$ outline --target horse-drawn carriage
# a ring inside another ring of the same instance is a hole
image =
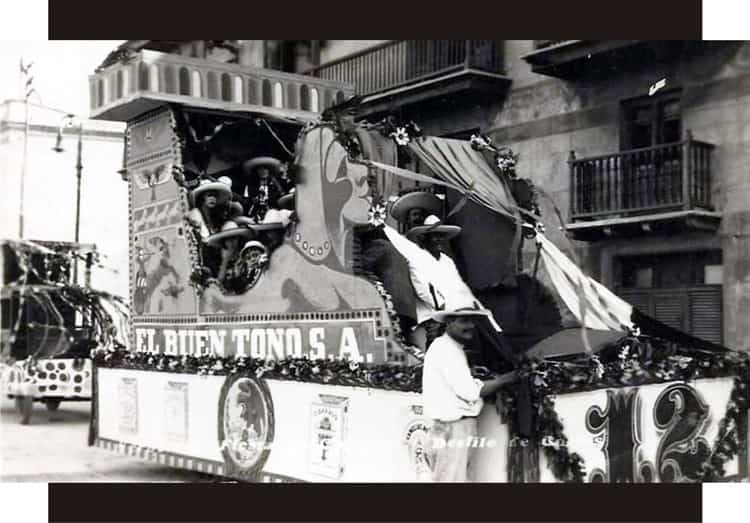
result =
[[[746,360],[742,355],[674,331],[646,317],[587,276],[546,237],[527,184],[513,176],[511,156],[480,137],[467,141],[418,136],[416,127],[392,122],[356,123],[336,107],[321,115],[258,102],[242,104],[155,92],[153,86],[96,111],[95,116],[128,121],[125,177],[130,189],[131,325],[128,350],[99,351],[95,359],[91,444],[169,465],[253,481],[418,481],[430,477],[423,447],[430,422],[422,413],[420,347],[398,308],[399,289],[366,255],[374,240],[393,246],[407,240],[389,214],[392,198],[413,189],[432,193],[442,203],[441,218],[465,229],[450,246],[467,283],[493,314],[509,352],[497,351],[494,343],[481,344],[472,356],[477,372],[517,369],[521,380],[503,390],[480,414],[474,478],[479,481],[696,481],[747,474]],[[284,198],[270,198],[259,173],[242,167],[257,158],[276,158],[274,173]],[[523,241],[536,243],[539,260],[525,270],[516,263]],[[227,263],[236,268],[242,284],[226,285]],[[253,246],[263,255],[243,258],[243,248]],[[248,216],[260,202],[267,206],[262,216]],[[289,88],[309,79],[289,76]]]

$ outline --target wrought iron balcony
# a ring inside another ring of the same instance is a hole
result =
[[[295,74],[186,57],[180,55],[143,50],[90,76],[90,95],[92,118],[126,121],[163,103],[180,103],[242,109],[244,105],[250,112],[254,108],[290,116],[313,118],[325,109],[342,101],[354,93],[353,86],[336,81]]]
[[[622,62],[621,52],[625,49],[644,42],[636,40],[534,40],[534,51],[522,57],[531,65],[533,72],[561,78],[572,77],[593,73],[600,70],[605,71],[611,70],[611,65]]]
[[[686,216],[694,211],[705,211],[697,214],[716,218],[711,201],[711,153],[714,148],[712,144],[694,140],[689,132],[684,141],[599,156],[577,159],[573,152],[569,161],[571,181],[571,230],[582,230],[594,227],[611,227],[618,224],[633,223],[644,224],[644,217],[657,221],[662,217]]]
[[[490,40],[398,40],[388,42],[322,65],[310,70],[306,74],[333,81],[354,84],[357,94],[363,96],[388,95],[398,91],[402,101],[417,90],[428,91],[421,99],[433,97],[445,91],[434,91],[455,80],[477,79],[504,84],[508,81],[504,76],[504,50],[501,42]]]

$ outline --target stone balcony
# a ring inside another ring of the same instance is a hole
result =
[[[341,82],[259,68],[253,68],[153,51],[143,50],[90,76],[89,82],[92,118],[107,120],[127,121],[166,103],[176,103],[217,109],[254,111],[313,121],[325,109],[343,101],[354,93],[354,86]]]

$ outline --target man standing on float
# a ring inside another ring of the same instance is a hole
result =
[[[422,381],[423,389],[424,414],[434,421],[428,435],[427,459],[435,482],[464,482],[471,479],[470,469],[472,456],[477,438],[477,418],[483,407],[482,397],[492,395],[502,386],[516,379],[515,372],[499,375],[483,381],[473,378],[464,349],[475,335],[475,320],[488,315],[488,310],[467,306],[436,313],[432,318],[445,325],[445,333],[434,340],[425,356]]]

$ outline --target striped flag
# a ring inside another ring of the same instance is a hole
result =
[[[633,307],[592,278],[584,274],[581,269],[540,232],[537,232],[537,239],[541,248],[541,257],[556,291],[565,304],[581,323],[587,328],[602,330],[620,330],[633,327],[632,319]]]

